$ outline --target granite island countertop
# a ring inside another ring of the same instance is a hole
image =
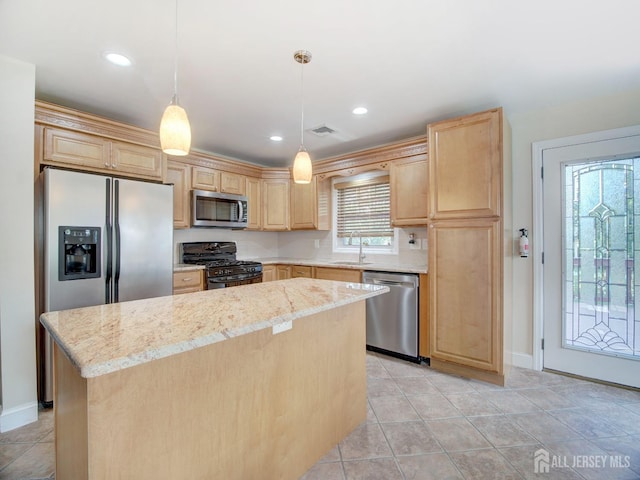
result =
[[[84,378],[96,377],[191,350],[252,332],[292,322],[295,329],[295,319],[369,298],[389,291],[389,287],[303,278],[245,285],[235,287],[89,307],[41,314],[40,320],[52,337]]]

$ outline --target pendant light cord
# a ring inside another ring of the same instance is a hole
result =
[[[304,118],[304,62],[305,64],[304,58],[304,56],[301,62],[301,148],[303,148]]]
[[[177,105],[178,101],[177,99],[178,85],[178,0],[175,0],[175,41],[174,64],[174,101]]]

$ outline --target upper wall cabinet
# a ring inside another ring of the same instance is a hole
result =
[[[263,230],[269,230],[278,231],[289,230],[289,225],[290,181],[287,179],[266,179],[262,181],[262,204],[263,208],[262,217],[262,226]]]
[[[260,230],[262,226],[262,211],[261,204],[262,206],[261,191],[261,182],[259,178],[250,177],[246,177],[246,187],[245,189],[248,200],[248,220],[247,229],[252,230]]]
[[[425,225],[428,221],[428,163],[426,159],[419,159],[408,158],[397,160],[391,163],[390,174],[391,216],[391,222],[394,227],[405,226]]]
[[[166,169],[164,183],[174,185],[173,209],[174,211],[174,228],[190,228],[190,192],[191,188],[190,181],[190,174],[191,166],[178,161],[168,160],[166,164]]]
[[[68,130],[46,127],[44,131],[44,150],[42,163],[72,167],[79,167],[85,170],[122,174],[132,177],[160,180],[162,176],[162,152],[158,149],[135,144],[111,140],[98,136]]]
[[[223,171],[220,174],[220,191],[224,193],[243,195],[245,195],[245,176]]]
[[[220,172],[210,168],[198,166],[194,166],[192,169],[192,175],[191,182],[192,188],[213,191],[220,191]]]
[[[290,207],[291,223],[291,230],[311,229],[322,230],[329,230],[331,221],[329,208],[330,204],[330,179],[320,180],[316,174],[309,184],[298,184],[294,182],[291,183],[291,203]]]
[[[493,110],[429,125],[429,157],[431,184],[437,187],[430,189],[430,202],[429,213],[432,220],[440,219],[496,217],[501,215],[502,167],[502,117]]]

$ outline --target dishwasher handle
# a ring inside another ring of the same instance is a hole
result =
[[[419,276],[415,274],[388,272],[364,271],[362,277],[362,283],[367,284],[371,284],[384,285],[392,287],[417,288],[419,287]]]
[[[408,288],[415,288],[415,284],[414,283],[404,282],[393,281],[378,279],[371,279],[371,284],[377,285],[396,286]]]

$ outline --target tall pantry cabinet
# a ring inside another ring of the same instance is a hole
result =
[[[436,369],[502,385],[510,357],[510,331],[508,327],[511,313],[510,296],[504,289],[510,286],[512,240],[510,230],[510,136],[502,115],[502,108],[431,124],[428,128],[429,144],[429,253],[431,366]]]

